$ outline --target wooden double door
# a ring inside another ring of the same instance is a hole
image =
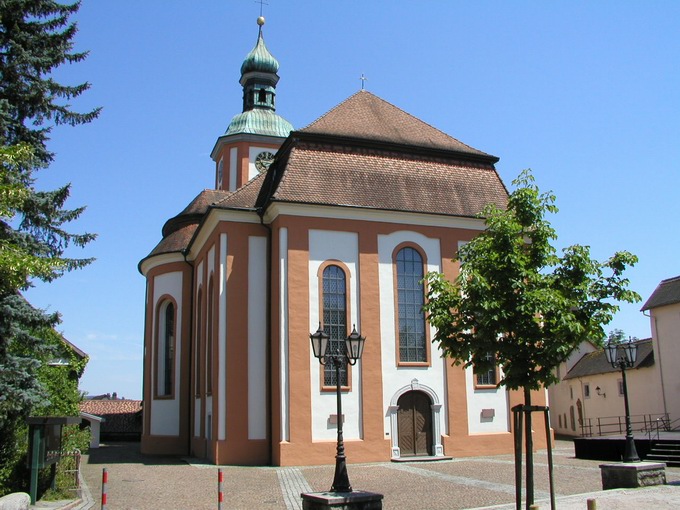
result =
[[[409,391],[401,396],[397,401],[398,409],[397,413],[398,435],[398,443],[401,456],[432,456],[432,414],[430,398],[424,393],[420,391]]]

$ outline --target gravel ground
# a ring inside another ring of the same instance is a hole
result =
[[[387,510],[432,510],[501,507],[514,502],[514,467],[512,454],[423,463],[396,463],[350,464],[348,469],[353,489],[384,493],[383,508]],[[194,460],[169,457],[144,456],[139,453],[139,443],[111,443],[91,452],[83,461],[83,475],[91,493],[95,508],[100,508],[102,468],[106,467],[109,475],[107,510],[130,509],[217,509],[217,467]],[[555,486],[559,509],[586,509],[586,498],[598,499],[598,510],[658,508],[680,508],[680,468],[667,468],[668,486],[649,489],[601,491],[599,461],[574,459],[572,442],[556,441],[554,454]],[[333,466],[308,466],[296,468],[246,467],[223,467],[225,503],[222,508],[232,510],[271,509],[294,510],[300,508],[299,491],[327,491],[333,479]],[[535,456],[535,470],[536,498],[544,509],[550,507],[541,499],[548,498],[547,455],[539,451]]]

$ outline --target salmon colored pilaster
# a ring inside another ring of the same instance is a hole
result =
[[[308,230],[304,228],[298,228],[288,227],[288,310],[289,358],[288,362],[290,391],[289,401],[290,443],[298,446],[312,444],[311,428],[310,354],[311,345],[309,339],[309,259]]]
[[[147,284],[147,290],[145,308],[145,328],[144,332],[145,338],[145,348],[143,386],[143,400],[146,404],[147,412],[143,412],[143,429],[142,444],[144,444],[144,436],[150,434],[150,414],[149,410],[152,396],[152,389],[151,372],[153,353],[152,327],[153,315],[153,309],[154,278],[148,274],[146,278]]]
[[[192,406],[191,389],[191,361],[189,353],[191,352],[193,304],[192,295],[192,283],[193,269],[190,264],[186,263],[181,264],[182,268],[182,314],[181,349],[182,355],[180,361],[180,373],[176,375],[179,379],[179,413],[180,435],[179,433],[180,448],[185,454],[189,454],[189,442],[191,427],[191,418],[192,414],[190,408]]]
[[[238,145],[238,152],[237,156],[238,160],[238,170],[236,182],[237,189],[241,188],[248,181],[249,165],[249,144],[245,142],[240,142]]]
[[[239,444],[248,442],[248,328],[247,320],[248,314],[248,238],[239,225],[229,225],[226,264],[226,388],[219,388],[220,391],[226,391],[227,410],[226,415],[226,442],[230,450]]]
[[[460,366],[453,365],[454,359],[446,358],[446,365],[447,405],[449,430],[449,434],[443,438],[444,454],[453,456],[465,444],[468,433],[468,419],[466,385],[465,370]],[[459,263],[452,260],[458,252],[459,235],[443,235],[441,242],[442,272],[448,281],[452,281],[457,277],[459,270]]]
[[[363,438],[365,442],[377,441],[384,442],[385,456],[389,456],[390,448],[390,441],[384,436],[384,411],[381,405],[374,405],[383,402],[382,390],[383,386],[380,341],[381,336],[380,325],[380,295],[378,270],[379,268],[377,236],[374,232],[359,234],[359,256],[360,312],[361,334],[366,337],[364,352],[361,360],[362,380],[361,388],[362,394]]]

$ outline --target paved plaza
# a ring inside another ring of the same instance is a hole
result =
[[[514,466],[512,454],[458,459],[434,462],[350,464],[348,470],[354,490],[366,490],[384,494],[383,508],[387,510],[491,508],[514,508]],[[109,474],[107,509],[217,509],[217,467],[192,459],[140,455],[138,443],[111,443],[83,457],[83,475],[90,494],[78,508],[100,508],[102,468],[106,467]],[[597,499],[597,510],[660,508],[680,508],[680,468],[666,468],[669,485],[646,489],[601,491],[600,461],[574,459],[572,442],[557,440],[554,451],[555,481],[558,509],[586,509],[586,499]],[[301,508],[299,493],[328,490],[332,481],[334,468],[330,465],[297,467],[223,467],[225,500],[224,509],[243,510],[261,509],[292,510]],[[539,451],[535,458],[536,499],[542,509],[549,508],[548,496],[547,457],[545,451]],[[352,454],[350,445],[348,457]]]

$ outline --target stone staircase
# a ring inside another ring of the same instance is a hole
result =
[[[657,440],[653,442],[648,454],[647,455],[644,460],[646,461],[659,462],[663,462],[670,467],[680,467],[680,440]]]

